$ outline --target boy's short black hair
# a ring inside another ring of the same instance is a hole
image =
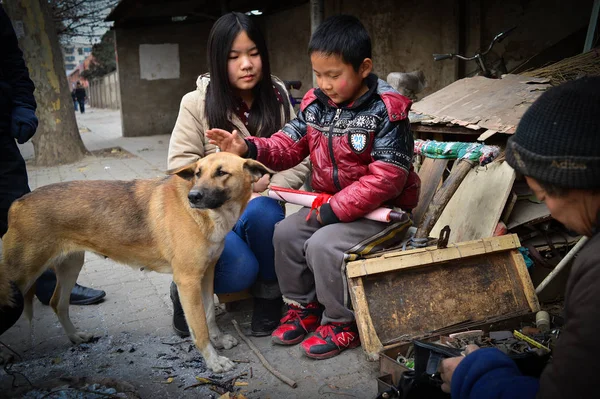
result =
[[[355,71],[358,71],[361,64],[365,58],[371,58],[372,53],[370,36],[364,26],[356,17],[348,15],[337,15],[328,18],[319,25],[311,38],[308,49],[309,56],[316,52],[324,53],[326,55],[336,54],[341,56],[344,62],[352,65]]]

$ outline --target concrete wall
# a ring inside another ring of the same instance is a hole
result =
[[[463,52],[472,55],[481,45],[486,46],[496,33],[515,25],[519,26],[504,42],[495,46],[489,61],[504,57],[509,70],[533,56],[545,48],[559,41],[588,23],[593,0],[575,0],[568,2],[557,0],[511,0],[495,1],[471,0],[460,1],[409,0],[401,2],[390,0],[365,1],[361,0],[327,0],[325,4],[325,17],[341,13],[355,15],[361,20],[371,35],[373,50],[374,72],[384,79],[391,72],[409,72],[419,69],[424,72],[428,85],[419,98],[443,88],[458,78],[460,68],[466,73],[477,68],[473,62],[464,64],[450,60],[435,62],[432,57],[432,53],[456,53],[459,49],[459,13],[462,13]],[[309,58],[306,51],[310,37],[310,13],[309,3],[265,18],[265,29],[272,60],[273,72],[284,79],[298,79],[303,82],[302,93],[306,92],[312,85],[312,75]]]
[[[307,50],[311,32],[309,12],[309,3],[266,17],[262,26],[269,50],[272,73],[284,80],[302,80],[302,87],[300,91],[293,91],[294,96],[306,93],[312,86],[312,70]]]
[[[196,88],[195,82],[198,75],[206,71],[206,43],[211,23],[195,24],[176,24],[134,28],[116,29],[116,40],[120,88],[123,135],[127,137],[166,134],[171,132],[177,117],[180,101],[184,94]],[[149,69],[146,63],[146,79],[142,79],[140,63],[140,45],[154,45],[151,52],[145,52],[146,58],[154,63]],[[177,74],[173,69],[174,61],[171,51],[173,46],[159,46],[167,44],[177,44],[179,69]],[[165,54],[160,54],[161,48],[165,49]]]
[[[555,44],[570,34],[582,28],[587,29],[594,0],[530,0],[526,1],[518,0],[505,0],[503,1],[482,1],[485,5],[482,9],[482,17],[481,36],[483,45],[487,46],[494,36],[498,33],[513,26],[518,26],[503,43],[495,45],[493,51],[496,56],[503,56],[509,71],[546,48]],[[583,51],[583,41],[574,51],[579,52]],[[470,48],[470,53],[475,49]]]
[[[465,53],[471,54],[483,44],[487,44],[496,33],[510,26],[519,25],[519,29],[494,49],[496,58],[504,55],[509,68],[526,60],[587,24],[593,0],[573,0],[566,2],[559,0],[465,0],[447,1],[425,0],[407,0],[400,2],[392,0],[326,0],[325,5],[325,17],[340,13],[352,14],[360,18],[371,35],[373,47],[374,72],[384,79],[391,72],[409,72],[422,69],[429,85],[418,97],[422,97],[440,89],[456,80],[461,72],[467,72],[476,66],[450,61],[433,62],[432,53],[457,53],[461,42]],[[166,25],[116,29],[116,39],[120,85],[123,136],[139,136],[170,133],[177,117],[181,96],[194,89],[197,76],[207,70],[205,56],[207,39],[212,22],[198,24],[181,23]],[[302,80],[301,96],[312,86],[312,70],[307,52],[311,29],[309,3],[259,19],[269,47],[273,74],[285,80]],[[140,45],[178,44],[178,74],[173,75],[174,59],[165,53],[174,49],[166,45],[161,69],[159,46],[144,54],[156,65],[143,73],[150,79],[142,79],[140,68]]]
[[[333,0],[325,2],[325,17],[340,13],[355,15],[361,20],[371,35],[373,50],[374,72],[384,80],[390,72],[408,72],[419,69],[424,71],[429,83],[426,93],[431,92],[454,81],[456,73],[456,65],[453,61],[443,65],[433,63],[431,53],[452,51],[457,34],[457,27],[453,2],[441,2],[433,0],[411,1],[404,1],[401,8],[395,0],[379,0],[376,7],[370,2],[355,0],[347,1]],[[307,50],[311,29],[310,24],[309,3],[268,17],[265,22],[266,35],[271,56],[273,73],[284,79],[301,80],[303,94],[312,86],[312,71]]]
[[[116,71],[89,82],[88,96],[91,107],[99,108],[120,109],[120,98],[119,79],[118,72]]]

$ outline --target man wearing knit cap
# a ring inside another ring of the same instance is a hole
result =
[[[522,375],[513,361],[496,348],[469,348],[467,356],[443,360],[440,371],[444,382],[442,389],[451,393],[453,398],[578,398],[599,397],[597,365],[600,361],[600,249],[600,84],[600,76],[579,79],[548,90],[525,113],[514,136],[509,139],[506,150],[506,161],[518,172],[522,174],[537,197],[545,202],[553,217],[570,229],[590,238],[576,258],[567,283],[565,303],[565,324],[554,349],[551,363],[547,365],[539,379]]]

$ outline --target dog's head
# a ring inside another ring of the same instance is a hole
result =
[[[167,171],[167,174],[176,175],[191,182],[192,185],[188,195],[189,203],[192,208],[205,209],[217,209],[232,200],[245,204],[250,198],[252,191],[252,184],[266,174],[273,175],[272,171],[259,162],[251,159],[245,159],[233,154],[224,152],[218,152],[207,156],[190,165]]]

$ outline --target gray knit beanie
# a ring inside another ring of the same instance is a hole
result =
[[[506,151],[506,160],[514,169],[526,176],[530,176],[539,181],[565,188],[584,189],[600,189],[600,77],[584,77],[550,89],[539,97],[524,114],[515,133],[508,141]]]

